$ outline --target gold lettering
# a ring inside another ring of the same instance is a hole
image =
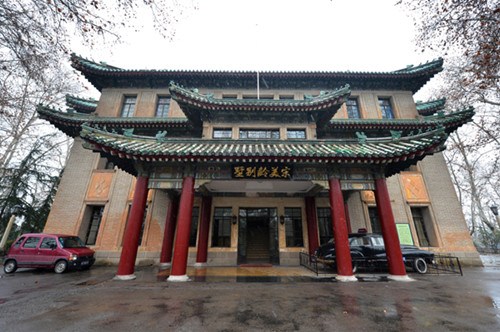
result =
[[[290,176],[290,168],[286,166],[281,169],[281,176],[284,178],[289,178]]]
[[[260,168],[259,166],[257,173],[257,177],[261,178],[264,177],[268,177],[268,175],[269,171],[268,171],[267,167],[261,166]]]
[[[234,176],[237,177],[242,178],[244,177],[244,173],[245,169],[243,166],[237,166],[235,167],[234,168]]]
[[[279,168],[280,167],[271,167],[271,172],[269,176],[269,177],[274,178],[278,178],[280,177]]]
[[[256,175],[256,167],[247,167],[246,170],[246,177],[254,177],[255,179]]]

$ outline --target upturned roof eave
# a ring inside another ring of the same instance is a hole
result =
[[[188,70],[128,70],[94,62],[72,54],[71,58],[72,66],[83,74],[89,82],[99,90],[108,87],[114,87],[116,82],[112,80],[126,77],[129,85],[134,79],[145,79],[149,83],[153,80],[160,80],[166,86],[170,80],[187,80],[192,85],[202,86],[193,82],[205,80],[235,82],[248,81],[254,81],[255,71],[210,71]],[[341,84],[350,83],[354,89],[359,89],[353,82],[358,82],[364,86],[370,82],[380,82],[374,85],[380,85],[383,80],[388,84],[398,81],[405,82],[406,89],[414,93],[436,74],[442,70],[443,60],[440,58],[417,66],[389,72],[321,71],[291,71],[287,72],[279,71],[265,71],[259,72],[260,76],[268,80],[285,80],[289,84],[296,79],[299,88],[299,82],[313,78],[317,80],[332,80],[337,81]],[[414,82],[409,84],[409,80]]]

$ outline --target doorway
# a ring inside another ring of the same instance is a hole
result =
[[[239,213],[238,244],[238,264],[253,263],[266,263],[279,264],[279,248],[278,239],[277,212],[277,208],[240,208]]]

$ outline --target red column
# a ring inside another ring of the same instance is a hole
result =
[[[384,240],[389,269],[389,273],[394,276],[406,276],[406,271],[402,256],[401,249],[390,201],[390,199],[385,178],[375,179],[375,194],[378,216],[380,220],[381,227]]]
[[[177,220],[177,226],[171,274],[167,281],[187,281],[188,279],[186,274],[190,232],[194,195],[194,177],[188,176],[183,179],[179,208],[179,212]]]
[[[147,200],[148,188],[148,177],[142,176],[138,176],[136,182],[132,204],[129,215],[129,218],[126,227],[123,240],[123,247],[121,253],[117,274],[115,279],[126,280],[135,279],[134,270],[135,262],[139,243],[139,238],[145,210]]]
[[[314,252],[319,246],[317,219],[315,200],[316,199],[310,196],[305,198],[305,202],[306,214],[308,234],[309,252],[310,255],[314,254]]]
[[[341,281],[356,281],[357,279],[353,276],[352,269],[352,263],[349,244],[343,197],[339,179],[331,178],[329,182],[330,191],[329,194],[333,228],[334,234],[335,249],[336,255],[337,271],[338,275],[337,279]]]
[[[207,254],[209,235],[210,217],[211,213],[212,201],[212,196],[203,196],[201,206],[201,216],[199,232],[199,236],[197,246],[197,255],[195,267],[196,266],[200,267],[206,265],[207,261]]]
[[[160,257],[160,267],[170,267],[171,263],[173,243],[175,234],[176,222],[178,212],[179,202],[179,197],[176,195],[172,195],[170,201],[169,207],[167,213],[165,224],[164,234],[161,252]]]

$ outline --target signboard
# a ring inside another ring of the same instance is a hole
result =
[[[231,166],[232,178],[249,179],[292,179],[293,166],[286,164],[235,164]]]
[[[398,224],[397,222],[396,226],[401,246],[402,245],[414,245],[414,244],[409,224]]]

